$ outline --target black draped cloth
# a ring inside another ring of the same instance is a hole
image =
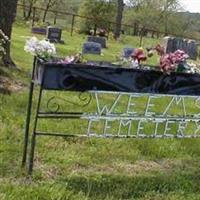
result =
[[[69,65],[61,64],[48,63],[40,66],[38,71],[40,72],[39,77],[43,89],[78,91],[98,90],[107,91],[116,91],[138,93],[168,94],[169,94],[200,96],[200,75],[198,74],[175,73],[167,74],[163,74],[162,72],[154,70],[150,70],[134,69],[118,67],[112,65],[104,67],[95,65],[93,66],[89,65],[77,64],[67,64]]]

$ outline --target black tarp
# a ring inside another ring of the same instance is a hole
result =
[[[80,64],[71,64],[67,65],[61,64],[52,64],[46,64],[42,67],[44,71],[42,70],[43,80],[42,87],[45,89],[61,90],[78,91],[98,90],[109,91],[116,91],[138,93],[168,94],[200,96],[200,74],[173,73],[169,74],[164,74],[160,71],[152,70],[132,69],[115,66],[108,67],[86,65]]]

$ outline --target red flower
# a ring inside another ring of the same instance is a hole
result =
[[[140,65],[141,60],[142,61],[145,61],[147,58],[144,54],[143,50],[141,49],[135,49],[134,53],[130,56],[135,60],[137,60]]]

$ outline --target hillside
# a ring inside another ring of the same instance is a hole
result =
[[[178,17],[182,18],[188,21],[188,24],[189,28],[191,31],[192,33],[192,31],[199,32],[200,35],[200,13],[196,13],[184,12],[179,12],[181,13],[177,13]]]

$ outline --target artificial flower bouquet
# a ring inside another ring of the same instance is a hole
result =
[[[164,73],[168,73],[168,74],[172,72],[184,72],[188,73],[190,72],[190,68],[186,61],[189,57],[184,51],[180,50],[176,50],[175,52],[171,53],[165,53],[164,48],[159,45],[158,44],[155,48],[155,49],[160,57],[160,68]]]
[[[44,39],[43,40],[39,40],[35,37],[33,37],[26,41],[26,43],[24,49],[26,52],[30,53],[34,56],[35,56],[40,59],[44,61],[48,61],[52,59],[56,54],[56,49],[54,44],[52,44],[48,41]]]
[[[40,60],[45,62],[50,61],[57,61],[55,62],[61,64],[80,63],[82,59],[82,58],[81,54],[77,54],[74,56],[66,56],[65,58],[61,59],[56,58],[56,49],[55,45],[51,43],[47,40],[43,39],[44,40],[39,40],[35,37],[33,37],[26,41],[26,43],[24,49],[27,52],[38,58]]]

